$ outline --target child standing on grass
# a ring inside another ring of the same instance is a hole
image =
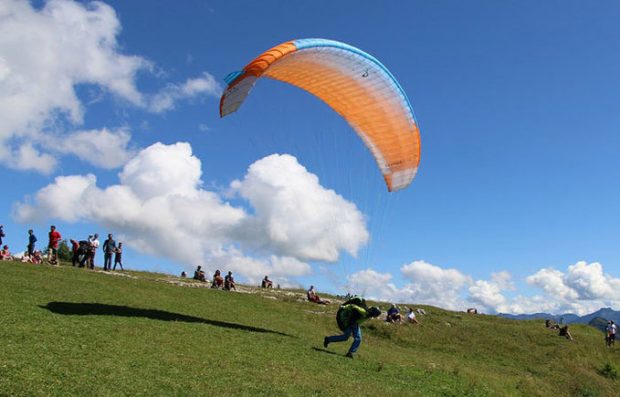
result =
[[[115,252],[114,262],[113,269],[111,270],[115,271],[117,264],[120,266],[121,271],[125,271],[124,270],[122,263],[122,242],[119,242],[118,247],[116,247]]]

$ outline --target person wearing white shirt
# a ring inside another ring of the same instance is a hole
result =
[[[615,336],[617,331],[617,327],[613,320],[609,320],[606,328],[607,338],[607,346],[610,347],[615,344]]]

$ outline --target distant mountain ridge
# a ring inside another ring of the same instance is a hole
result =
[[[521,314],[517,315],[503,313],[499,313],[498,316],[505,318],[517,320],[535,320],[539,319],[542,320],[549,319],[559,323],[568,324],[574,323],[589,324],[596,319],[604,319],[605,321],[612,320],[617,323],[620,323],[620,311],[616,311],[610,308],[602,308],[597,311],[583,316],[579,316],[572,313],[567,313],[559,315],[555,315],[547,313]]]

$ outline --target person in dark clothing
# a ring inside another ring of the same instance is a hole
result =
[[[37,239],[32,229],[28,230],[28,232],[29,235],[27,248],[28,252],[28,255],[31,256],[34,254],[35,248],[35,244],[37,240]]]
[[[261,286],[263,288],[273,288],[273,283],[270,279],[269,281],[267,274],[262,281]]]
[[[194,275],[193,279],[196,280],[204,282],[206,282],[206,278],[205,273],[202,269],[201,265],[198,265],[194,273]]]
[[[78,242],[78,246],[76,254],[76,261],[79,265],[78,267],[82,268],[86,265],[89,247],[89,242],[86,240],[81,240]]]
[[[117,265],[119,265],[122,272],[124,269],[122,263],[122,242],[119,242],[118,247],[116,248],[114,260],[114,266],[112,270],[115,270]]]
[[[392,304],[390,308],[388,309],[386,319],[387,322],[396,323],[401,323],[402,321],[402,316],[399,309],[398,308],[395,304]]]
[[[234,290],[236,291],[236,288],[234,279],[231,271],[229,271],[224,280],[224,289],[229,290],[233,289]]]
[[[568,325],[562,326],[564,327],[559,328],[559,336],[563,336],[567,339],[571,341],[573,341],[573,338],[569,330],[568,329]]]
[[[90,263],[91,241],[93,239],[93,235],[89,235],[86,241],[85,249],[84,254],[81,259],[79,267],[82,267],[91,268]],[[80,241],[81,245],[82,241]]]
[[[3,230],[3,225],[0,225],[0,246],[2,245],[3,237],[5,237],[4,228]]]
[[[113,239],[112,234],[108,234],[108,238],[104,242],[102,248],[104,252],[104,271],[109,271],[112,267],[112,256],[116,250],[116,243]]]

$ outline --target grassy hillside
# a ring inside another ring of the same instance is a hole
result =
[[[428,315],[420,316],[421,326],[394,326],[374,319],[364,325],[362,347],[353,361],[343,356],[350,343],[331,344],[326,351],[322,346],[323,336],[337,332],[334,317],[337,305],[321,306],[302,301],[302,291],[264,291],[244,287],[245,293],[196,288],[192,282],[151,273],[133,273],[123,276],[66,267],[33,266],[16,263],[0,263],[0,395],[20,396],[77,395],[146,395],[151,396],[198,395],[341,396],[355,395],[424,396],[620,396],[620,380],[611,379],[620,364],[620,345],[613,351],[606,350],[601,332],[585,325],[570,327],[576,341],[570,342],[545,328],[541,321],[516,321],[481,315],[468,315],[425,306]]]

